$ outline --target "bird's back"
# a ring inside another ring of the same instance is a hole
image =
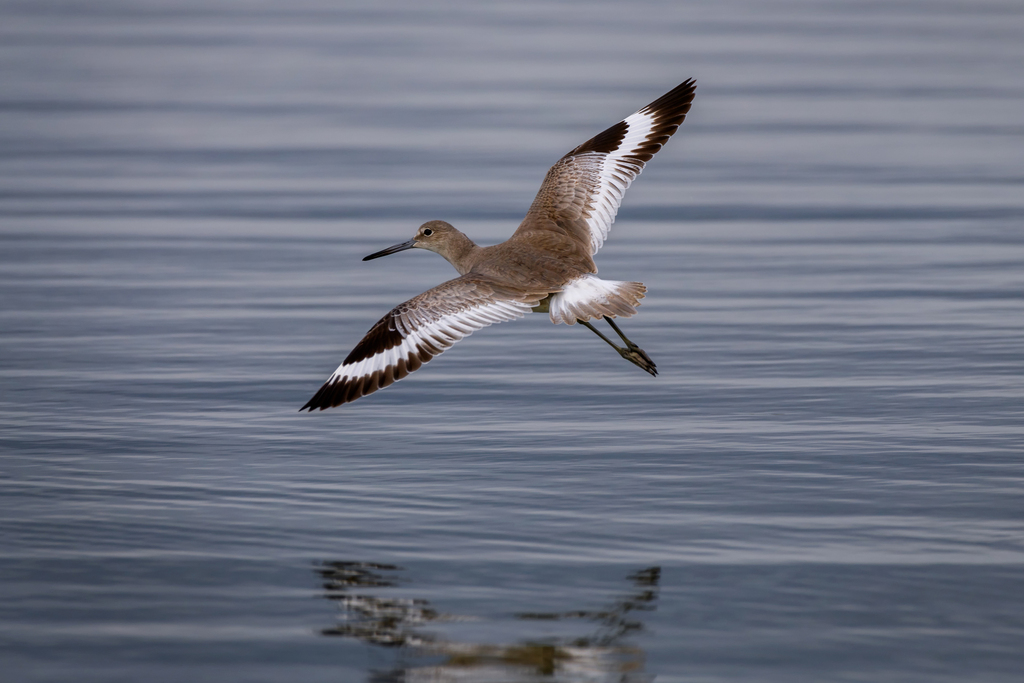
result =
[[[471,272],[488,276],[508,286],[528,291],[558,292],[565,284],[586,274],[598,272],[593,260],[580,242],[556,231],[541,231],[514,237],[497,245],[480,248]]]

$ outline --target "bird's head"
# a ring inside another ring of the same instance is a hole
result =
[[[439,254],[451,262],[453,247],[461,249],[468,240],[463,234],[447,222],[439,220],[432,220],[421,225],[412,239],[392,246],[364,257],[363,261],[371,260],[410,249],[417,248],[429,250]]]

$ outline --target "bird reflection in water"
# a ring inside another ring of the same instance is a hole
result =
[[[528,622],[565,621],[588,625],[588,634],[581,636],[529,640],[507,645],[457,642],[429,633],[429,626],[472,619],[437,611],[425,599],[373,596],[373,589],[387,589],[398,585],[400,567],[384,564],[336,561],[317,564],[316,571],[324,580],[325,597],[338,602],[343,613],[337,625],[322,630],[323,635],[349,637],[377,646],[407,648],[422,656],[441,661],[429,664],[411,665],[371,677],[374,683],[426,681],[542,681],[646,683],[654,678],[644,673],[644,654],[641,649],[623,643],[624,637],[644,629],[638,613],[655,609],[660,575],[660,567],[646,568],[629,576],[633,589],[604,609],[561,612],[531,612],[515,614],[516,619]]]

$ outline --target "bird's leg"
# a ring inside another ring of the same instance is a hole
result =
[[[657,369],[655,364],[645,351],[633,342],[627,338],[616,324],[613,319],[608,316],[604,316],[605,320],[612,328],[626,345],[627,349],[618,351],[624,358],[637,365],[653,376],[657,376]]]
[[[626,345],[624,349],[609,339],[588,321],[576,320],[592,331],[612,347],[625,359],[641,368],[653,376],[657,376],[657,368],[652,359],[638,346],[626,337],[610,317],[603,316]]]

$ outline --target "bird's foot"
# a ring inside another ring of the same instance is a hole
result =
[[[592,331],[617,351],[621,357],[641,368],[653,376],[657,376],[657,369],[655,364],[646,352],[626,337],[610,317],[605,316],[604,318],[616,332],[626,346],[625,348],[619,346],[610,340],[588,321],[580,319],[578,322]]]
[[[631,342],[628,342],[627,348],[615,347],[621,357],[634,364],[653,376],[657,376],[657,369],[655,364],[645,351],[638,346]]]

